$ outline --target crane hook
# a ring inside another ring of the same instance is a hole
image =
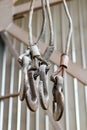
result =
[[[37,90],[35,84],[33,74],[34,76],[34,71],[28,71],[28,83],[26,84],[28,87],[28,89],[27,89],[25,97],[27,105],[30,110],[34,112],[36,111],[38,107],[38,103]]]
[[[49,105],[49,99],[48,90],[47,77],[47,71],[46,73],[47,66],[43,64],[41,66],[40,64],[39,72],[40,76],[39,87],[40,85],[39,90],[40,102],[43,109],[46,110],[48,109]]]
[[[32,111],[36,111],[38,107],[38,102],[36,86],[35,86],[33,74],[34,74],[34,70],[31,71],[31,69],[30,71],[31,67],[32,61],[30,56],[28,52],[27,54],[26,52],[20,56],[19,55],[19,59],[18,59],[21,65],[21,63],[22,63],[24,75],[24,85],[21,86],[20,91],[20,100],[23,101],[25,97],[27,105],[30,110]]]
[[[55,79],[55,81],[53,89],[53,116],[55,121],[59,121],[61,118],[63,114],[64,106],[64,101],[63,88],[63,77],[61,76],[56,76]]]

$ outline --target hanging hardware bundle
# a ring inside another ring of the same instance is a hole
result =
[[[35,0],[31,0],[31,3],[29,15],[29,26],[28,24],[29,30],[29,45],[26,51],[18,57],[18,61],[22,67],[23,69],[23,73],[24,85],[21,85],[20,90],[21,91],[16,94],[11,94],[3,96],[0,97],[0,101],[2,99],[7,99],[5,98],[20,96],[20,100],[23,101],[25,98],[28,107],[31,111],[35,112],[37,110],[38,106],[38,89],[35,82],[36,82],[38,76],[39,78],[39,96],[41,105],[44,110],[47,110],[49,106],[49,100],[48,87],[47,80],[46,80],[48,72],[50,69],[49,59],[54,49],[54,43],[53,38],[54,36],[53,31],[52,18],[49,4],[49,0],[41,0],[42,8],[42,14],[43,18],[41,30],[40,34],[36,41],[37,42],[33,42],[32,31],[32,20],[34,8],[34,4]],[[59,121],[61,118],[63,114],[64,108],[64,98],[63,91],[64,73],[65,69],[67,69],[69,60],[69,55],[68,57],[69,52],[71,36],[72,36],[72,21],[66,2],[66,0],[63,0],[64,7],[67,17],[69,21],[69,32],[66,47],[65,53],[62,54],[60,60],[60,65],[57,70],[58,71],[53,72],[51,76],[50,75],[50,80],[54,83],[52,92],[53,94],[53,114],[54,120]],[[49,26],[50,34],[49,45],[46,50],[42,58],[42,56],[41,56],[37,45],[40,41],[44,34],[46,27],[46,11],[47,13],[47,14],[49,22]]]
[[[64,72],[65,69],[67,69],[69,61],[69,57],[68,55],[70,46],[70,42],[72,34],[72,20],[67,6],[66,1],[67,0],[63,0],[64,7],[67,17],[69,21],[69,30],[70,28],[69,32],[67,42],[65,53],[62,54],[60,60],[60,65],[57,70],[58,71],[56,71],[52,74],[50,78],[52,82],[53,81],[54,82],[53,91],[53,114],[54,120],[59,121],[62,116],[64,108],[64,101],[63,88]],[[58,74],[61,72],[61,75]]]
[[[39,75],[40,80],[39,83],[39,92],[40,102],[43,109],[48,109],[49,103],[48,86],[47,87],[46,77],[48,72],[50,68],[48,61],[54,49],[53,40],[53,28],[51,14],[49,3],[49,1],[47,0],[41,0],[42,6],[43,21],[41,31],[38,39],[35,43],[33,42],[32,33],[32,19],[34,7],[34,0],[32,0],[31,3],[29,15],[29,46],[25,53],[19,56],[19,63],[22,65],[24,73],[24,85],[20,90],[20,99],[22,100],[26,99],[27,105],[31,111],[36,111],[38,107],[38,99],[37,90],[37,86],[35,86],[35,81]],[[49,46],[46,51],[43,57],[41,56],[37,45],[42,37],[44,33],[46,24],[46,10],[47,8],[47,12],[49,23],[50,35]]]

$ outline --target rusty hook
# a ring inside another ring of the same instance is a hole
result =
[[[27,105],[30,110],[34,112],[37,110],[38,106],[38,100],[36,87],[34,81],[34,76],[33,78],[34,72],[35,71],[29,71],[27,72],[28,76],[28,81],[26,85],[28,86],[28,89],[27,89],[25,97]]]
[[[40,86],[39,90],[40,102],[43,109],[47,110],[49,106],[49,98],[48,91],[47,86],[48,88],[47,81],[47,77],[46,79],[47,75],[46,70],[46,65],[42,64],[39,69],[40,76],[40,80],[39,85]]]
[[[63,83],[64,71],[65,67],[67,70],[69,59],[68,55],[65,53],[64,52],[61,56],[60,63],[60,65],[58,69],[52,74],[50,78],[52,79],[50,80],[54,82],[53,93],[53,116],[56,121],[59,121],[61,118],[63,113],[64,107],[64,96],[62,90],[63,92]],[[58,76],[58,75],[61,71],[62,72],[62,76]]]
[[[36,111],[38,107],[38,102],[36,88],[34,83],[33,72],[34,71],[28,71],[31,67],[32,60],[31,59],[29,54],[30,50],[27,54],[25,51],[25,53],[20,56],[19,55],[19,60],[22,61],[24,76],[24,85],[21,86],[20,91],[20,100],[23,101],[25,97],[27,105],[30,110],[32,111]]]
[[[22,83],[20,90],[20,100],[23,101],[24,100],[27,87],[26,86],[26,81],[27,77],[26,79],[27,75],[27,71],[31,63],[31,60],[29,56],[26,55],[30,53],[28,51],[27,53],[25,52],[24,54],[20,55],[18,60],[21,65],[22,62],[23,70],[23,75],[24,83]]]
[[[30,48],[28,48],[25,52],[18,57],[18,62],[19,62],[22,67],[23,65],[23,57],[25,56],[29,56],[30,52]]]
[[[64,106],[64,101],[63,88],[63,77],[59,76],[56,76],[55,79],[55,81],[53,89],[53,116],[55,121],[59,121],[61,118],[63,114]]]

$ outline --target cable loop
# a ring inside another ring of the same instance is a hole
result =
[[[48,63],[47,65],[43,63],[40,62],[39,71],[40,78],[39,87],[39,93],[40,101],[41,105],[44,110],[47,110],[49,106],[49,102],[48,87],[47,80],[46,80],[48,72],[50,68],[50,66]],[[49,0],[45,0],[46,2],[47,13],[49,22],[50,34],[49,46],[48,47],[44,54],[44,56],[43,56],[45,61],[48,62],[49,59],[54,49],[53,33],[53,28],[52,19],[51,12],[49,4]]]
[[[73,29],[73,25],[71,16],[69,12],[68,6],[67,5],[66,0],[63,0],[63,3],[66,14],[69,22],[69,31],[67,41],[65,53],[68,55],[69,51],[71,38]]]

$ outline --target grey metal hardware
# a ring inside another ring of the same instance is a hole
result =
[[[41,63],[39,69],[40,80],[39,85],[40,88],[39,89],[40,102],[43,109],[47,110],[49,106],[49,97],[48,90],[47,87],[48,89],[47,79],[46,81],[47,74],[50,68],[50,65],[49,64],[45,65],[44,63]],[[46,1],[47,9],[47,13],[49,21],[50,35],[49,45],[46,51],[45,52],[44,56],[43,57],[46,61],[48,64],[48,61],[54,49],[53,35],[53,31],[52,18],[49,4],[49,0],[44,0]]]
[[[47,85],[48,87],[47,83],[47,79],[46,81],[47,76],[46,69],[46,65],[41,65],[39,69],[40,76],[39,87],[39,88],[40,102],[43,109],[46,109],[44,110],[48,109],[49,105],[49,99],[48,90]]]
[[[33,112],[37,110],[38,106],[38,100],[36,88],[34,81],[33,75],[34,73],[34,71],[29,71],[28,74],[28,79],[29,83],[27,83],[27,86],[28,88],[26,92],[25,97],[27,105],[32,112],[33,110]],[[30,83],[30,87],[29,85]]]
[[[64,107],[64,101],[63,88],[63,77],[59,76],[56,76],[55,79],[55,83],[53,89],[53,116],[56,121],[59,121],[61,118],[63,113]]]
[[[69,21],[69,31],[67,43],[65,53],[62,54],[60,60],[60,65],[58,69],[51,75],[51,81],[55,82],[54,83],[53,92],[53,99],[54,97],[53,102],[53,114],[54,120],[59,121],[61,118],[63,113],[64,105],[64,98],[62,90],[63,88],[63,80],[65,67],[67,70],[69,59],[68,53],[69,53],[70,42],[72,34],[72,21],[67,5],[66,0],[63,0],[64,7],[67,17]],[[61,74],[62,72],[61,77],[57,75],[61,72]]]

